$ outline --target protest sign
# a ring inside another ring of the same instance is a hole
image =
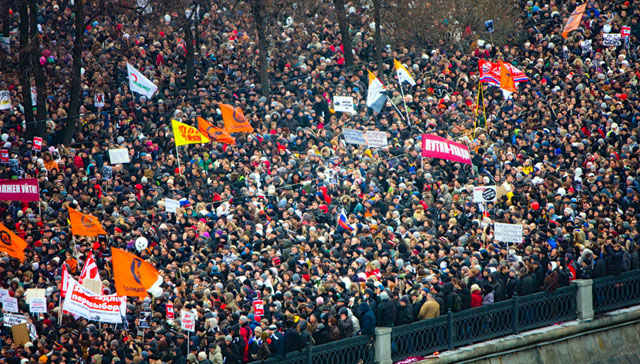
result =
[[[43,138],[41,137],[34,137],[33,140],[33,145],[32,149],[35,151],[41,151],[43,143]]]
[[[5,149],[1,150],[0,151],[0,162],[3,163],[8,163],[9,161],[9,151]]]
[[[523,226],[519,224],[494,223],[494,239],[497,241],[511,243],[521,243],[523,238]]]
[[[180,202],[177,200],[172,199],[168,198],[165,198],[164,201],[165,205],[165,209],[167,212],[176,213],[178,208],[180,207]]]
[[[32,106],[36,106],[37,104],[37,90],[35,86],[33,86],[29,89],[31,90]]]
[[[11,108],[11,105],[10,94],[8,90],[0,90],[0,110],[6,110]]]
[[[34,178],[30,179],[6,180],[0,180],[0,200],[7,201],[39,201],[39,188],[37,179]]]
[[[46,297],[33,297],[29,302],[29,311],[32,313],[46,313],[47,311],[47,304]]]
[[[474,187],[473,192],[473,202],[476,203],[492,202],[496,201],[497,195],[497,190],[496,186],[477,186],[479,187]]]
[[[14,313],[18,313],[19,311],[17,298],[16,298],[9,296],[4,296],[0,299],[0,303],[2,304],[2,309],[5,311]]]
[[[113,170],[111,166],[103,166],[103,170],[102,171],[103,177],[105,180],[109,180],[111,179],[113,174]]]
[[[483,24],[485,24],[485,28],[488,33],[491,33],[495,31],[494,21],[492,20],[488,20]]]
[[[129,163],[130,161],[129,152],[127,148],[120,148],[116,149],[109,149],[109,157],[112,165],[113,164],[120,164]]]
[[[345,112],[354,114],[356,113],[354,108],[353,101],[353,97],[347,96],[334,96],[333,99],[333,109],[337,112]]]
[[[4,313],[3,317],[4,319],[4,326],[9,327],[11,327],[18,324],[27,322],[27,318],[23,315],[17,314]]]
[[[169,319],[173,319],[175,318],[173,305],[172,303],[168,303],[165,305],[166,309],[166,318]]]
[[[18,346],[22,346],[30,341],[29,332],[28,326],[27,328],[27,323],[21,323],[16,325],[11,326],[11,328],[13,339],[13,345]]]
[[[603,34],[603,39],[602,44],[603,46],[612,47],[616,47],[621,45],[621,34],[617,33],[607,33]]]
[[[181,328],[186,331],[195,332],[195,315],[193,312],[184,310],[182,311],[181,312]]]
[[[422,134],[422,156],[427,157],[450,160],[453,161],[471,165],[471,156],[468,147],[462,144],[451,141],[435,135],[427,134]]]
[[[621,29],[621,34],[620,34],[622,39],[630,38],[631,30],[630,26],[623,26]]]
[[[105,106],[104,101],[104,93],[99,93],[94,95],[94,106],[97,107],[103,107]]]
[[[365,135],[365,138],[367,142],[368,147],[373,148],[382,148],[387,146],[388,144],[386,133],[386,132],[371,131],[367,131]]]
[[[364,132],[362,131],[357,130],[353,129],[344,129],[343,131],[343,135],[347,143],[352,144],[363,145],[367,145],[367,141],[366,141]]]
[[[149,312],[140,312],[139,323],[139,327],[142,328],[150,328],[151,314],[153,313]]]
[[[254,301],[253,302],[253,306],[254,316],[264,316],[264,301],[260,300],[256,300]]]
[[[122,323],[122,313],[126,312],[126,296],[108,295],[95,295],[90,291],[82,286],[72,278],[69,278],[68,291],[63,304],[63,310],[90,320],[109,323]]]

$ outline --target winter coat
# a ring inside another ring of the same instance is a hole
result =
[[[360,319],[360,327],[361,327],[360,331],[362,335],[373,336],[375,335],[376,319],[374,313],[369,309],[369,305],[365,302],[360,303],[360,311],[361,315],[359,319]]]
[[[482,302],[483,298],[481,293],[479,290],[474,292],[471,295],[471,308],[478,307],[482,306]]]
[[[482,302],[482,304],[483,306],[491,304],[495,303],[494,302],[494,293],[493,291],[488,293],[483,297]]]
[[[461,297],[462,301],[462,310],[466,309],[471,308],[472,298],[470,291],[468,288],[466,288],[459,291],[458,290],[458,295]]]
[[[377,322],[376,326],[383,327],[392,327],[394,323],[396,314],[395,311],[395,304],[392,300],[388,299],[381,301],[378,305],[377,309],[376,322]]]
[[[516,295],[519,291],[521,285],[520,278],[516,276],[514,277],[509,277],[507,280],[505,290],[507,300],[508,299],[512,298],[515,293]]]
[[[338,319],[338,327],[340,332],[341,338],[347,338],[352,337],[354,333],[353,324],[352,320],[348,317],[344,320],[340,319],[339,321]]]
[[[536,286],[536,280],[535,275],[531,274],[526,274],[525,276],[521,278],[520,283],[520,291],[518,295],[523,296],[535,293],[537,291]]]
[[[440,316],[440,306],[437,301],[436,302],[433,298],[429,298],[423,305],[420,310],[418,317],[419,320],[434,318]]]
[[[395,323],[396,327],[397,326],[408,324],[413,322],[414,320],[413,312],[412,307],[411,305],[405,305],[404,308],[401,304],[397,304],[397,315]]]
[[[559,285],[558,280],[558,273],[556,269],[553,270],[547,273],[544,280],[545,288],[548,292],[553,292],[557,289]]]
[[[285,353],[285,340],[283,334],[279,332],[275,332],[275,333],[271,335],[271,343],[269,346],[271,352],[273,357],[283,357]]]

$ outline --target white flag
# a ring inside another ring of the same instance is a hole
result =
[[[369,77],[369,85],[367,95],[367,107],[372,108],[375,112],[379,113],[384,105],[386,98],[385,91],[384,87],[379,79],[370,71],[368,71]]]
[[[127,70],[129,77],[129,86],[131,91],[139,93],[145,96],[150,99],[152,98],[158,87],[131,65],[132,64],[127,63]]]
[[[408,71],[401,63],[394,59],[394,67],[396,71],[398,77],[398,81],[401,86],[404,82],[408,82],[410,85],[415,86],[416,82]]]

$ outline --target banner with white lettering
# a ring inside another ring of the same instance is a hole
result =
[[[523,225],[519,224],[494,223],[494,239],[497,241],[511,243],[521,243],[523,238]]]
[[[468,147],[462,144],[448,140],[436,135],[426,134],[422,134],[422,157],[428,157],[449,160],[471,165],[471,156]]]
[[[127,300],[126,296],[108,295],[95,295],[72,278],[69,278],[69,282],[68,291],[63,304],[63,310],[90,320],[108,323],[122,323],[122,316],[126,311],[126,306]]]
[[[33,178],[32,179],[4,180],[0,180],[0,200],[5,201],[39,201],[39,188],[37,179]]]

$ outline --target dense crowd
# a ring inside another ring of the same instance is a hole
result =
[[[453,44],[418,50],[391,43],[383,52],[385,74],[379,74],[391,100],[402,109],[406,101],[410,123],[388,103],[379,115],[366,108],[367,69],[376,70],[370,15],[356,6],[350,16],[356,67],[345,68],[339,32],[329,11],[318,11],[310,21],[286,21],[272,34],[269,61],[271,97],[267,99],[257,87],[256,43],[249,14],[226,1],[216,2],[199,19],[195,89],[186,89],[184,38],[171,15],[156,14],[162,23],[148,24],[118,13],[99,17],[87,29],[80,128],[71,144],[61,144],[69,104],[70,52],[73,40],[70,1],[44,0],[38,18],[47,60],[47,131],[42,152],[32,151],[33,141],[26,137],[17,72],[2,64],[3,88],[9,89],[14,108],[0,112],[2,146],[16,162],[1,166],[0,178],[39,178],[41,203],[0,202],[2,223],[29,242],[24,263],[2,255],[0,259],[0,285],[19,300],[20,312],[29,313],[23,292],[34,287],[47,288],[48,313],[29,317],[38,334],[28,345],[14,346],[10,327],[0,327],[0,357],[7,363],[247,363],[358,335],[374,335],[375,327],[400,325],[562,286],[574,279],[602,277],[640,267],[638,254],[640,205],[638,118],[640,111],[637,62],[640,12],[633,1],[590,3],[579,30],[562,39],[562,26],[577,4],[563,1],[520,1],[522,39],[515,38],[502,48],[478,41],[464,51]],[[155,265],[164,277],[161,297],[128,301],[125,325],[102,324],[62,314],[59,303],[62,265],[76,278],[90,253],[97,260],[105,294],[115,293],[109,247],[127,248]],[[170,119],[194,125],[198,115],[221,127],[220,102],[241,107],[256,133],[236,135],[237,145],[212,143],[175,148]],[[530,77],[508,101],[497,88],[485,88],[486,119],[474,133],[478,87],[478,62],[481,58],[512,63]],[[472,152],[473,166],[420,157],[420,136],[424,132],[464,142]],[[95,239],[70,235],[67,205],[98,217],[109,235]],[[389,147],[375,149],[344,143],[343,128],[386,131]],[[158,85],[158,93],[151,100],[129,92],[126,69],[128,61]],[[492,222],[523,223],[525,236],[519,245],[495,242]],[[505,190],[496,203],[472,204],[472,186],[499,185]],[[404,87],[404,103],[393,70],[393,57],[406,65],[418,84]],[[632,27],[629,42],[616,47],[602,47],[603,28],[617,34],[624,25]],[[336,113],[330,104],[333,95],[354,96],[357,114]],[[188,337],[179,324],[180,310],[193,310],[197,315],[196,331]],[[108,149],[128,148],[131,163],[110,165]],[[165,212],[164,198],[189,200],[175,213]],[[354,231],[339,227],[336,220],[343,208]],[[147,237],[150,247],[138,253],[133,244],[139,236]],[[252,301],[265,301],[265,315],[255,317]],[[141,327],[140,312],[153,312],[148,328]],[[94,106],[95,93],[105,93],[105,107]],[[172,303],[177,317],[168,320],[166,304]]]

